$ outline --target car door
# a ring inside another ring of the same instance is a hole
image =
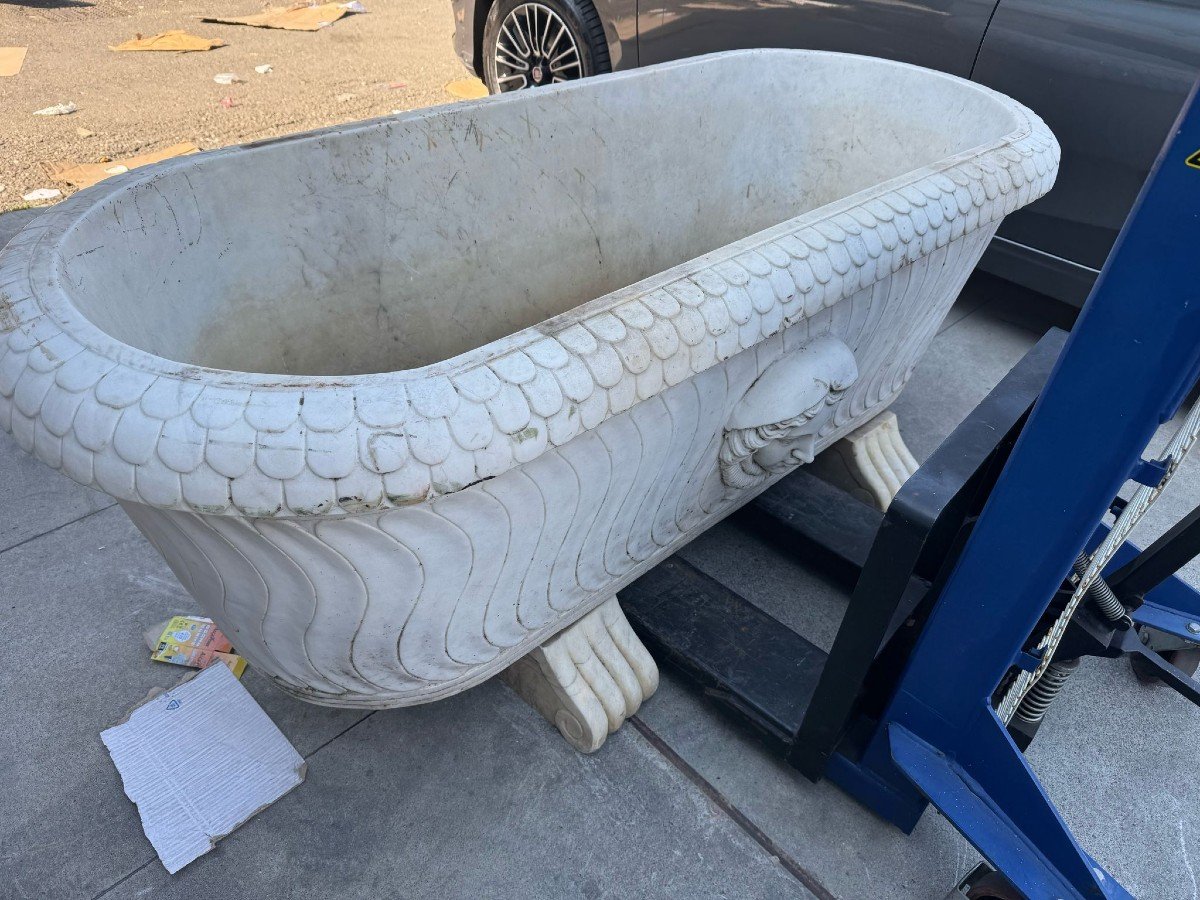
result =
[[[682,57],[723,50],[759,47],[807,48],[860,53],[914,63],[968,77],[996,0],[640,0],[638,11],[639,64],[646,65]]]
[[[1081,301],[1097,270],[1101,267],[1200,68],[1200,0],[1001,0],[983,43],[973,78],[1026,104],[1045,120],[1063,147],[1058,181],[1050,194],[1005,220],[986,265],[995,272],[1062,296],[1065,277],[1079,284],[1069,300]],[[1044,285],[1034,280],[1037,276],[995,265],[995,251],[1006,252],[1012,265],[1030,262],[1057,279]]]

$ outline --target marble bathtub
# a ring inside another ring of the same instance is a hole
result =
[[[43,214],[0,254],[0,425],[47,464],[118,499],[190,592],[253,665],[298,698],[338,706],[388,707],[436,701],[501,672],[581,749],[592,749],[655,688],[657,672],[616,606],[614,592],[790,470],[879,415],[895,399],[1002,218],[1048,191],[1056,174],[1059,147],[1042,121],[1022,105],[974,83],[906,65],[840,54],[755,50],[722,54],[186,157],[110,179]]]

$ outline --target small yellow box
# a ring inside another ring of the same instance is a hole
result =
[[[152,660],[201,669],[217,661],[224,663],[239,679],[246,667],[246,660],[233,652],[232,644],[209,618],[189,616],[174,616],[164,627],[152,652]]]

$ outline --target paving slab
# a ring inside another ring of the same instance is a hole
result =
[[[0,217],[0,248],[7,244],[15,234],[39,216],[45,210],[34,208],[3,213]]]
[[[120,779],[99,738],[99,732],[117,721],[152,688],[167,688],[191,670],[150,660],[141,632],[175,614],[196,612],[195,606],[158,555],[115,505],[0,554],[0,635],[4,636],[4,660],[0,669],[0,814],[0,897],[91,897],[153,856],[132,803],[124,797]],[[247,686],[301,753],[309,754],[361,718],[363,713],[320,708],[289,699],[252,671],[243,676]]]
[[[0,431],[0,551],[110,505],[114,502],[107,496],[83,487],[49,468],[21,450],[7,433]],[[0,215],[0,248],[4,247],[17,232],[40,215],[40,210],[30,209]]]
[[[936,336],[903,392],[893,405],[905,441],[919,462],[923,462],[1024,355],[1050,325],[1011,321],[1006,303],[985,303]],[[970,283],[969,292],[987,290],[986,286]],[[1007,301],[1007,292],[1000,299]]]
[[[111,497],[80,485],[24,452],[6,432],[0,431],[0,552],[46,532],[113,505]]]
[[[623,729],[592,757],[578,754],[505,687],[494,680],[438,704],[376,713],[310,758],[307,782],[173,878],[155,862],[104,894],[105,900],[146,896],[206,899],[215,896],[326,898],[332,897],[543,898],[812,898],[802,886],[676,770],[632,728]]]

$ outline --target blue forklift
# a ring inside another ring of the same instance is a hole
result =
[[[828,779],[899,828],[911,832],[929,803],[935,805],[990,862],[961,884],[954,895],[983,900],[1132,897],[1076,840],[1022,755],[1064,684],[1084,656],[1128,657],[1139,679],[1160,681],[1200,705],[1200,594],[1177,577],[1180,568],[1200,553],[1200,508],[1143,550],[1125,540],[1200,435],[1200,400],[1193,403],[1160,459],[1143,458],[1150,439],[1193,397],[1200,371],[1200,105],[1196,85],[1070,335],[1053,328],[950,435],[880,514],[800,468],[738,514],[809,566],[818,566],[845,587],[850,601],[828,654],[678,556],[666,561],[621,592],[622,606],[644,641],[812,780]]]

